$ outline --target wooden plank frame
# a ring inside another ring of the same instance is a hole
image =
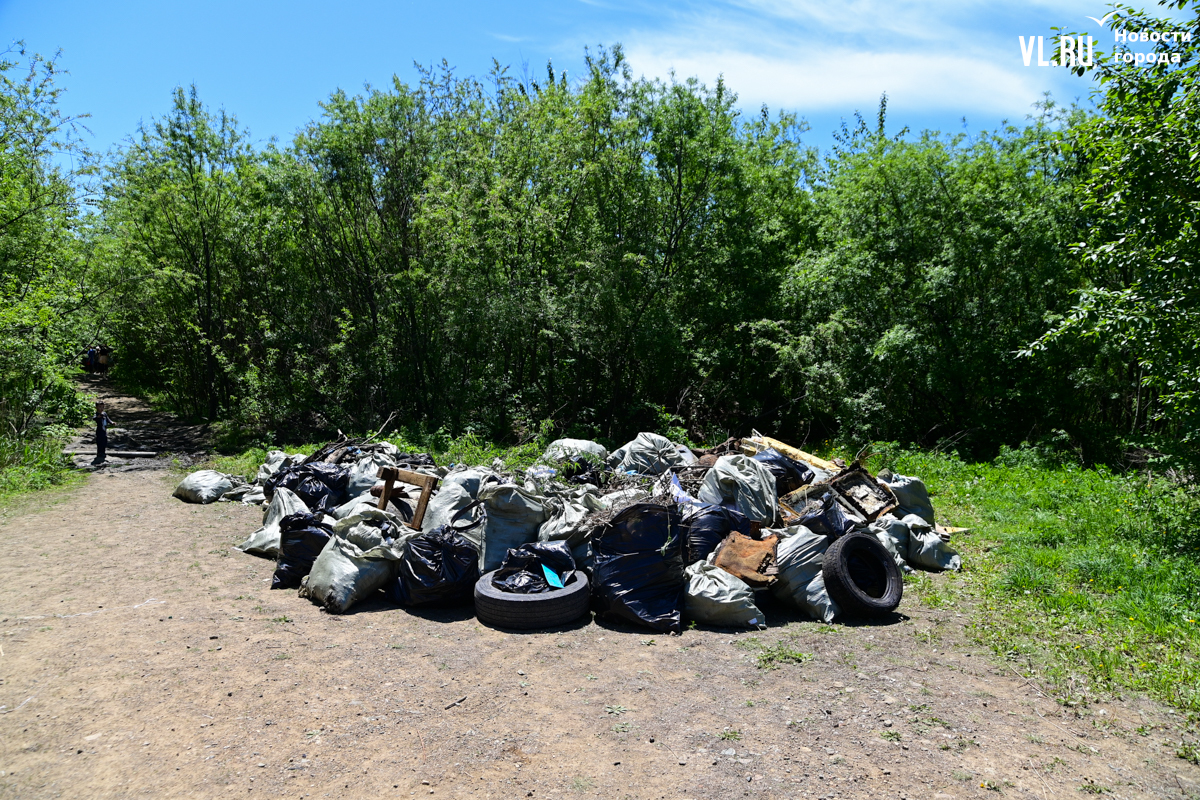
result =
[[[434,476],[394,467],[381,467],[376,476],[384,480],[384,486],[380,495],[377,507],[381,509],[386,509],[396,482],[406,483],[421,488],[421,493],[419,497],[412,521],[405,524],[410,528],[420,530],[429,500],[433,490],[440,480]]]
[[[896,509],[899,503],[893,491],[885,484],[878,481],[860,464],[856,462],[830,478],[827,483],[857,512],[869,522],[873,521],[880,516]],[[875,501],[875,508],[869,509],[852,491],[856,486]]]

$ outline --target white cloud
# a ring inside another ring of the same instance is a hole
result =
[[[738,92],[742,105],[752,107],[765,103],[775,109],[784,108],[803,113],[821,110],[871,110],[885,91],[894,107],[914,109],[984,111],[1002,114],[1024,114],[1045,89],[1030,69],[1008,69],[979,59],[950,54],[857,52],[846,50],[815,49],[793,56],[764,55],[734,50],[676,53],[636,44],[625,49],[635,72],[665,78],[672,68],[680,78],[695,76],[711,86],[721,74],[728,86]]]
[[[763,17],[790,21],[831,34],[882,36],[900,36],[926,40],[940,38],[956,28],[949,19],[962,17],[963,13],[980,4],[947,0],[899,3],[882,0],[856,0],[835,4],[805,0],[736,0],[738,5]]]
[[[672,68],[680,78],[696,76],[711,85],[720,74],[738,95],[744,108],[761,104],[806,113],[873,108],[885,91],[894,108],[983,113],[999,116],[1023,116],[1047,88],[1063,87],[1067,73],[1023,66],[1017,35],[1052,35],[1050,28],[1088,11],[1098,12],[1105,4],[1083,0],[1061,3],[1052,11],[1041,6],[1042,0],[1027,0],[1021,5],[941,0],[896,3],[879,0],[853,0],[837,5],[808,0],[732,0],[723,4],[691,8],[689,13],[674,12],[654,30],[632,30],[623,37],[627,56],[636,73],[666,78]]]

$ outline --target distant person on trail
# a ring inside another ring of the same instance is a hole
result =
[[[87,369],[89,373],[94,373],[96,370],[96,350],[94,347],[90,347],[87,352]]]
[[[96,424],[95,438],[97,453],[95,463],[99,463],[106,460],[107,437],[107,429],[111,423],[105,411],[105,405],[102,401],[95,404],[96,411],[94,419]]]

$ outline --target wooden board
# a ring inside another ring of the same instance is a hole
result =
[[[413,517],[412,522],[406,523],[411,529],[420,530],[426,510],[427,505],[432,493],[438,482],[438,478],[430,475],[392,467],[383,467],[378,470],[377,476],[385,481],[377,507],[381,509],[386,509],[396,482],[400,482],[418,486],[421,491]]]
[[[780,441],[766,436],[748,437],[743,440],[743,449],[753,449],[748,455],[752,455],[762,449],[772,448],[795,460],[803,462],[829,472],[839,472],[842,468],[833,462],[825,460]]]

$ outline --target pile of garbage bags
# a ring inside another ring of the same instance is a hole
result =
[[[525,628],[567,623],[591,610],[600,618],[666,633],[679,632],[686,620],[720,627],[765,628],[761,602],[766,596],[821,621],[891,614],[902,599],[902,574],[912,570],[959,570],[962,560],[949,543],[949,530],[936,525],[929,493],[921,479],[885,471],[874,477],[861,465],[827,461],[757,433],[707,450],[695,450],[645,431],[612,453],[596,442],[572,439],[555,440],[532,468],[509,472],[503,464],[438,466],[428,454],[405,453],[389,443],[341,439],[306,457],[272,450],[252,481],[206,469],[187,476],[173,494],[186,502],[236,501],[264,506],[263,524],[236,549],[277,562],[271,588],[292,589],[335,614],[371,599],[409,608],[474,603],[480,620],[505,627]],[[437,489],[423,498],[416,486],[398,482],[385,492],[379,475],[401,475],[396,468],[437,478]]]

